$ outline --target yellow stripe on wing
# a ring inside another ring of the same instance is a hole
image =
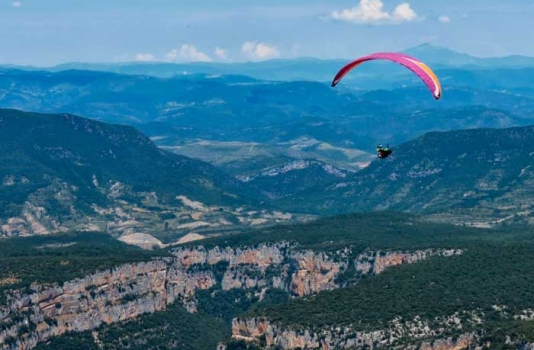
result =
[[[439,80],[435,74],[428,66],[421,62],[414,62],[429,75],[435,84],[437,89],[437,90],[435,93],[436,95],[440,97],[442,92],[442,90],[441,85]]]

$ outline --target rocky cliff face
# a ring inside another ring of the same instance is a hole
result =
[[[130,320],[140,315],[163,310],[171,303],[180,302],[191,312],[196,312],[195,291],[217,287],[225,290],[234,289],[276,288],[285,290],[298,297],[342,287],[337,278],[351,266],[360,274],[380,273],[390,266],[415,262],[439,255],[446,256],[461,254],[462,250],[428,250],[412,252],[385,252],[367,251],[355,255],[349,248],[333,253],[328,253],[303,250],[286,242],[275,244],[263,244],[256,247],[240,248],[177,248],[172,251],[173,258],[162,258],[149,262],[124,265],[55,286],[32,285],[27,291],[14,291],[8,298],[7,306],[0,306],[0,350],[32,349],[40,342],[67,332],[91,330],[101,325]],[[233,321],[236,335],[251,338],[270,332],[271,342],[289,349],[306,344],[318,344],[315,333],[298,334],[291,331],[280,331],[267,323],[254,321]],[[223,266],[223,276],[219,281],[213,272],[217,266]]]
[[[274,347],[284,349],[352,349],[375,348],[389,348],[418,350],[455,350],[466,349],[476,343],[477,333],[466,333],[456,338],[450,337],[439,339],[432,342],[427,341],[423,339],[439,337],[447,331],[462,329],[462,323],[457,315],[436,319],[440,326],[431,328],[428,323],[417,318],[410,321],[395,319],[386,329],[371,331],[357,331],[350,326],[344,327],[334,327],[314,330],[310,329],[287,329],[260,318],[248,319],[234,319],[232,326],[233,338],[258,343],[266,347]],[[408,338],[414,344],[405,344]]]
[[[443,256],[448,257],[461,254],[462,250],[456,250],[452,249],[448,250],[436,250],[428,249],[426,250],[421,250],[407,253],[403,252],[367,252],[358,256],[355,263],[356,270],[363,274],[373,273],[375,274],[379,274],[389,267],[404,264],[409,264],[428,259],[433,256]]]
[[[236,288],[268,287],[283,289],[299,297],[341,287],[341,283],[337,281],[338,277],[350,267],[354,266],[358,274],[379,274],[389,267],[401,264],[408,264],[427,259],[433,256],[449,256],[461,254],[462,250],[438,250],[430,249],[412,252],[384,251],[366,251],[355,256],[349,248],[332,253],[317,252],[310,250],[303,251],[284,242],[271,245],[260,245],[255,248],[236,249],[228,248],[223,249],[217,248],[207,250],[201,247],[188,249],[177,249],[173,252],[185,268],[190,268],[194,265],[205,265],[212,266],[224,261],[228,263],[228,268],[223,276],[222,288],[226,290]]]
[[[187,304],[190,297],[194,296],[195,290],[211,288],[216,282],[211,272],[195,273],[187,273],[174,258],[143,263],[122,265],[112,270],[101,272],[55,286],[31,286],[30,293],[15,292],[8,300],[7,306],[0,308],[0,349],[29,349],[50,338],[71,331],[82,331],[94,329],[103,324],[125,321],[147,313],[164,310],[168,304],[179,300]]]

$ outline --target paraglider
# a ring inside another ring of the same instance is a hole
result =
[[[436,75],[427,65],[415,58],[405,54],[399,53],[377,53],[369,55],[357,59],[344,66],[336,75],[332,83],[332,87],[336,86],[343,77],[355,68],[365,62],[373,60],[388,60],[399,64],[409,69],[417,75],[427,86],[436,100],[440,99],[442,95],[442,91],[440,83]]]
[[[386,147],[382,147],[382,146],[380,143],[377,147],[377,154],[378,158],[382,158],[380,159],[387,158],[392,152],[392,151],[389,147],[389,143]]]
[[[336,75],[332,82],[332,87],[335,87],[341,80],[349,72],[363,63],[373,60],[388,60],[399,64],[409,69],[417,75],[426,85],[432,94],[435,100],[439,100],[442,95],[442,90],[440,82],[435,73],[425,64],[419,60],[406,54],[400,53],[385,52],[383,53],[376,53],[361,57],[345,65]],[[379,144],[377,148],[378,158],[387,158],[392,152],[388,145],[385,149]]]

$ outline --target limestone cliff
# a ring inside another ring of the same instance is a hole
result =
[[[385,251],[366,251],[358,254],[353,258],[353,252],[349,248],[332,253],[317,252],[310,250],[302,251],[286,242],[269,245],[262,244],[254,248],[235,249],[229,248],[221,249],[217,247],[210,250],[200,247],[186,249],[182,248],[173,251],[180,261],[182,265],[188,268],[194,265],[205,265],[212,266],[224,261],[229,264],[222,282],[222,288],[226,290],[236,288],[269,287],[283,289],[296,296],[302,296],[343,287],[336,279],[350,267],[354,266],[358,274],[379,274],[389,267],[402,264],[410,264],[436,256],[449,256],[461,254],[461,250],[450,249],[446,250],[430,249],[411,252]]]
[[[101,325],[128,320],[143,314],[164,310],[168,304],[178,301],[184,301],[193,296],[196,289],[208,289],[216,283],[211,272],[195,273],[185,273],[178,261],[167,259],[143,263],[122,265],[114,269],[97,273],[59,285],[51,286],[32,286],[29,294],[16,293],[9,298],[7,306],[0,308],[0,349],[31,349],[40,342],[70,331],[81,331],[94,329]]]
[[[461,254],[462,250],[428,250],[412,252],[388,252],[366,251],[357,254],[348,249],[328,253],[304,250],[287,242],[280,242],[275,244],[262,244],[255,247],[235,248],[177,248],[171,251],[174,257],[156,259],[149,262],[122,265],[110,270],[98,272],[82,278],[51,286],[35,285],[24,291],[14,291],[8,298],[7,304],[0,307],[0,350],[32,349],[40,342],[67,332],[93,330],[101,325],[130,320],[140,315],[163,310],[171,303],[180,302],[191,312],[196,312],[195,291],[215,287],[225,290],[236,288],[254,290],[261,296],[269,287],[285,290],[298,297],[342,287],[338,277],[352,267],[360,274],[380,273],[390,266],[412,263],[439,255],[446,256]],[[285,348],[292,348],[294,344],[311,344],[317,341],[313,334],[292,336],[292,331],[283,331],[284,336],[272,335],[273,342],[282,344]],[[237,333],[251,334],[253,339],[256,333],[248,331],[260,327],[254,332],[265,334],[271,326],[247,326],[245,331]],[[217,266],[223,266],[223,277],[216,277]]]
[[[428,323],[418,318],[410,321],[406,321],[399,318],[391,322],[388,328],[372,331],[355,330],[351,326],[341,327],[332,327],[321,329],[293,329],[281,327],[261,318],[247,319],[234,319],[232,326],[233,338],[257,343],[266,348],[272,347],[282,349],[344,349],[389,348],[418,350],[455,350],[466,349],[475,344],[478,335],[474,333],[465,333],[456,338],[450,337],[443,338],[433,341],[424,341],[427,339],[439,337],[448,330],[462,330],[462,324],[457,315],[434,320],[439,323],[440,327],[431,328]]]

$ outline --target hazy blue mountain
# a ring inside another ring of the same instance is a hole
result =
[[[271,82],[247,80],[241,77],[208,77],[163,79],[144,76],[121,75],[110,73],[83,71],[67,71],[55,73],[15,71],[9,70],[0,75],[1,106],[35,111],[58,112],[68,111],[85,115],[92,118],[125,123],[137,123],[155,121],[180,122],[189,118],[194,122],[205,124],[224,119],[224,123],[233,122],[242,123],[248,119],[255,124],[259,123],[268,124],[274,121],[285,121],[289,118],[296,119],[307,116],[333,116],[345,113],[365,110],[354,95],[333,90],[324,84],[309,82]],[[205,116],[199,119],[199,114]]]
[[[479,106],[490,109],[498,109],[516,114],[519,117],[531,119],[534,111],[534,97],[524,96],[508,91],[478,88],[473,88],[465,86],[446,86],[444,89],[444,95],[440,100],[436,101],[432,99],[430,94],[426,87],[408,87],[400,89],[390,90],[379,90],[368,92],[359,96],[363,100],[369,103],[377,105],[382,104],[387,104],[390,110],[398,112],[429,110],[451,110],[461,108],[471,108],[475,106]]]
[[[397,145],[408,140],[411,140],[429,131],[443,131],[465,129],[488,128],[502,128],[523,125],[528,125],[534,122],[530,119],[523,119],[514,114],[500,110],[478,106],[461,108],[443,109],[416,110],[412,112],[392,112],[388,115],[377,116],[369,118],[355,118],[347,122],[347,128],[350,130],[361,130],[361,134],[383,143],[389,142],[393,145]]]
[[[229,76],[191,75],[166,79],[144,76],[74,70],[54,73],[35,71],[5,70],[0,76],[0,107],[52,113],[73,113],[103,121],[133,125],[152,138],[156,144],[183,155],[202,159],[223,167],[235,175],[246,175],[251,169],[246,164],[248,159],[254,159],[257,173],[270,166],[283,166],[288,160],[311,159],[342,169],[359,170],[370,158],[361,151],[372,152],[377,142],[399,144],[429,131],[487,127],[507,127],[531,124],[534,99],[498,89],[492,91],[462,86],[446,85],[443,100],[435,101],[417,78],[410,77],[409,86],[392,90],[382,90],[354,93],[344,88],[332,89],[328,85],[315,82],[278,82],[257,80],[249,77],[233,75]],[[508,74],[506,69],[500,76],[506,81]]]
[[[507,68],[530,67],[534,66],[534,57],[531,57],[515,55],[502,57],[497,57],[481,58],[462,53],[443,47],[426,43],[403,51],[407,54],[414,56],[430,65],[456,67],[469,66],[469,68],[483,67],[500,68],[509,67]]]
[[[483,59],[466,54],[457,52],[453,50],[443,47],[426,43],[415,47],[409,48],[403,52],[417,58],[431,66],[437,65],[444,66],[459,66],[476,65],[480,64],[485,60]]]
[[[2,67],[29,70],[42,70],[54,72],[76,69],[81,70],[102,71],[125,74],[135,74],[162,77],[170,77],[178,75],[194,75],[198,74],[219,75],[242,75],[251,76],[257,79],[290,81],[303,80],[330,82],[338,70],[344,65],[357,57],[349,57],[342,59],[321,59],[305,57],[292,59],[277,59],[258,62],[226,63],[211,63],[207,62],[187,63],[143,62],[108,63],[84,63],[80,62],[66,63],[51,67],[36,67],[5,65]],[[456,67],[466,67],[470,69],[489,68],[511,68],[534,67],[534,58],[530,57],[514,55],[515,56],[482,58],[472,56],[443,47],[427,44],[423,44],[403,51],[426,62],[433,68]],[[360,72],[354,72],[345,79],[365,78],[369,73],[374,75],[384,73],[395,74],[403,71],[390,64],[370,63]]]
[[[251,76],[258,79],[291,81],[298,80],[331,81],[336,72],[348,61],[343,59],[333,60],[325,60],[313,58],[299,58],[297,59],[278,59],[259,62],[229,63],[173,63],[149,62],[103,63],[66,63],[51,67],[39,67],[3,66],[7,68],[21,69],[29,71],[46,71],[55,72],[67,70],[80,70],[101,71],[125,74],[147,75],[167,78],[175,76],[186,76],[199,74],[216,75],[234,75],[232,74]]]
[[[324,84],[309,82],[265,82],[237,76],[208,77],[202,76],[166,79],[142,76],[132,76],[109,73],[82,71],[68,71],[55,73],[14,71],[9,70],[0,75],[0,106],[34,111],[55,112],[70,112],[105,121],[118,122],[134,125],[150,122],[163,122],[185,130],[190,130],[195,138],[207,138],[215,129],[218,139],[236,140],[236,133],[242,134],[241,139],[273,138],[268,132],[255,133],[256,129],[283,126],[290,135],[290,129],[302,129],[302,124],[310,125],[314,118],[342,124],[352,119],[371,118],[403,114],[411,114],[422,110],[453,109],[477,106],[509,112],[528,119],[534,109],[534,99],[508,92],[480,89],[446,84],[443,100],[435,101],[415,77],[412,85],[401,89],[375,91],[355,95],[343,89],[333,89]],[[332,132],[354,133],[362,130],[341,129],[333,127]],[[500,76],[508,77],[506,71]],[[515,88],[522,88],[520,83]]]

